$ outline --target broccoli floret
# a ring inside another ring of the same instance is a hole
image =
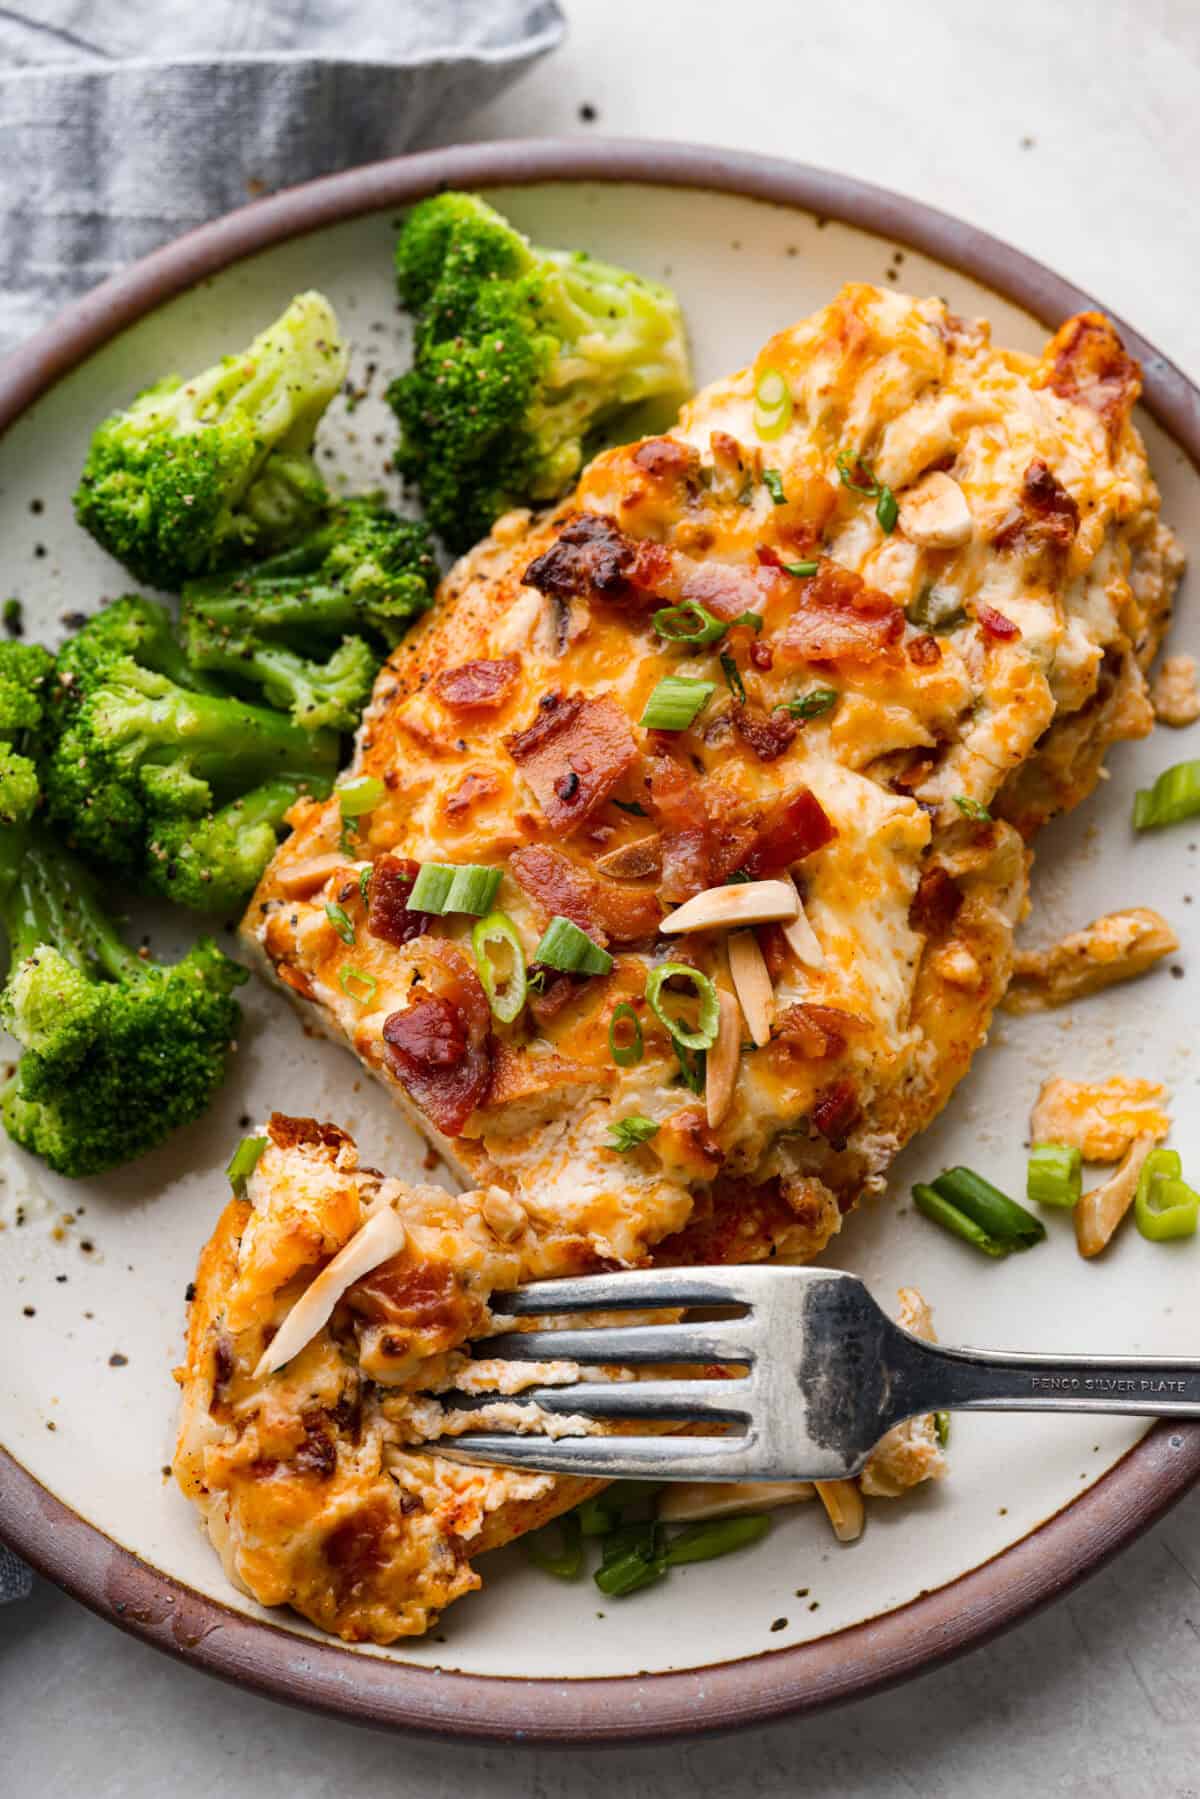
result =
[[[215,812],[197,820],[178,818],[157,821],[149,843],[156,890],[175,902],[198,910],[233,912],[241,907],[273,854],[290,808],[301,797],[325,798],[333,783],[311,776],[304,780],[286,777],[267,782]]]
[[[679,301],[666,287],[585,255],[534,247],[485,202],[468,194],[446,193],[420,203],[404,223],[395,252],[399,293],[416,314],[413,364],[387,391],[403,432],[396,466],[419,485],[429,520],[451,549],[463,549],[486,533],[497,516],[513,505],[552,501],[567,488],[589,452],[620,422],[629,428],[634,407],[643,430],[669,419],[691,387]]]
[[[285,543],[309,528],[330,502],[327,490],[309,455],[319,420],[345,377],[347,358],[332,308],[319,293],[306,293],[295,298],[282,316],[248,347],[188,381],[172,375],[148,388],[96,430],[74,500],[78,521],[141,581],[166,589],[177,589],[186,578]]]
[[[0,640],[0,742],[12,744],[32,743],[38,741],[52,687],[50,678],[55,660],[42,645]]]
[[[266,783],[283,777],[316,793],[326,793],[339,761],[339,740],[336,733],[304,730],[270,708],[252,705],[232,696],[197,692],[131,655],[121,654],[108,613],[101,613],[67,645],[60,660],[55,731],[44,769],[49,814],[84,855],[149,890],[171,895],[170,862],[152,849],[168,826],[183,819],[193,829],[197,822]],[[260,831],[254,840],[260,855],[251,873],[244,850],[230,867],[214,867],[211,905],[226,906],[235,887],[242,899],[249,894],[270,853]],[[156,660],[167,659],[157,636],[151,640]]]
[[[0,1000],[0,1017],[26,1050],[0,1099],[0,1114],[10,1136],[62,1174],[77,1178],[102,1173],[147,1151],[206,1110],[224,1075],[226,1057],[241,1017],[233,992],[247,973],[205,938],[174,966],[158,964],[124,944],[100,905],[92,883],[82,868],[26,818],[0,828],[0,912],[11,943],[11,970]]]
[[[380,664],[369,638],[390,649],[410,622],[430,604],[438,571],[427,529],[388,510],[377,496],[365,496],[339,504],[326,522],[293,549],[254,566],[185,586],[182,632],[188,656],[195,669],[217,671],[237,684],[257,687],[270,704],[290,711],[295,722],[309,729],[328,726],[345,732],[356,728]]]

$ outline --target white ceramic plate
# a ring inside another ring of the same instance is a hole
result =
[[[246,1025],[226,1089],[211,1114],[139,1164],[103,1181],[67,1184],[7,1144],[0,1218],[0,1525],[50,1572],[125,1623],[282,1695],[391,1722],[539,1736],[637,1734],[766,1714],[866,1687],[978,1637],[1064,1583],[1175,1496],[1199,1463],[1195,1431],[1158,1432],[1089,1510],[1074,1503],[1126,1456],[1142,1427],[1104,1419],[979,1415],[954,1421],[951,1478],[902,1502],[874,1501],[862,1541],[840,1548],[815,1504],[781,1514],[767,1543],[730,1560],[683,1570],[633,1602],[606,1601],[588,1584],[563,1586],[526,1567],[519,1548],[487,1559],[484,1592],[454,1607],[434,1636],[387,1650],[326,1648],[291,1614],[266,1614],[233,1592],[168,1473],[187,1282],[228,1191],[222,1171],[242,1123],[275,1108],[336,1120],[357,1136],[368,1161],[418,1177],[424,1150],[386,1099],[343,1051],[305,1033],[290,1007],[255,983],[245,993]],[[590,145],[493,146],[410,159],[267,201],[164,252],[92,298],[9,369],[0,391],[0,522],[7,589],[23,598],[30,634],[58,641],[62,617],[129,586],[121,571],[74,525],[69,499],[93,423],[156,373],[197,368],[246,340],[302,287],[329,293],[355,346],[352,379],[370,394],[353,412],[337,400],[322,434],[339,478],[397,491],[387,464],[395,430],[381,393],[405,348],[389,270],[397,205],[439,182],[500,185],[490,197],[538,240],[577,246],[671,282],[683,297],[701,383],[744,363],[767,335],[826,302],[846,279],[894,284],[991,318],[997,340],[1033,350],[1079,297],[1010,251],[908,203],[804,170],[676,148]],[[1188,735],[1165,732],[1111,754],[1112,776],[1085,806],[1040,839],[1031,935],[1049,937],[1114,907],[1148,901],[1170,917],[1185,943],[1176,968],[1045,1018],[1003,1019],[941,1120],[896,1165],[888,1198],[858,1214],[832,1251],[890,1306],[901,1281],[921,1286],[945,1341],[1051,1351],[1194,1354],[1199,1245],[1149,1245],[1130,1226],[1096,1265],[1079,1260],[1068,1219],[1050,1218],[1050,1241],[1032,1254],[994,1265],[935,1230],[906,1203],[911,1181],[963,1160],[1019,1193],[1029,1107],[1045,1075],[1145,1074],[1169,1082],[1184,1164],[1200,1169],[1194,1029],[1200,826],[1136,840],[1129,826],[1133,789],[1192,748]],[[1193,554],[1200,546],[1200,482],[1180,443],[1142,417],[1167,516]],[[1159,359],[1149,369],[1161,411],[1186,440],[1195,393]],[[1200,653],[1200,618],[1185,585],[1171,646]],[[1042,306],[1042,322],[951,260]],[[156,946],[182,942],[177,919],[153,919]],[[1029,1535],[1069,1506],[1075,1525]],[[594,1686],[592,1676],[646,1676],[618,1687]],[[1022,1542],[985,1577],[962,1578]],[[506,1680],[429,1678],[431,1669]]]

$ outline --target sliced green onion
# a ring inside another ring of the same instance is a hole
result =
[[[991,1257],[1000,1258],[1007,1255],[1010,1246],[995,1240],[956,1207],[946,1201],[930,1185],[915,1183],[912,1189],[913,1201],[919,1211],[929,1219]]]
[[[1138,791],[1135,797],[1133,824],[1136,830],[1154,829],[1180,822],[1200,814],[1200,761],[1190,761],[1174,765],[1158,776],[1152,788]]]
[[[584,1558],[580,1520],[573,1510],[523,1539],[525,1552],[529,1560],[541,1570],[563,1580],[575,1580],[582,1571]]]
[[[594,1575],[596,1585],[608,1596],[622,1596],[660,1580],[667,1572],[660,1545],[662,1532],[652,1523],[619,1527],[604,1540],[601,1568]]]
[[[965,795],[954,795],[953,801],[963,815],[974,821],[981,822],[992,822],[992,815],[985,805]]]
[[[818,716],[832,709],[838,703],[839,693],[831,688],[816,688],[803,695],[777,706],[775,710],[785,711],[795,718],[806,719]]]
[[[715,683],[686,676],[668,676],[660,680],[651,694],[639,723],[645,728],[672,731],[684,730],[689,727],[715,691]]]
[[[917,627],[936,634],[945,634],[953,631],[966,622],[967,614],[957,595],[952,591],[940,587],[935,583],[929,583],[909,603],[905,610],[906,621]]]
[[[451,866],[435,863],[426,863],[421,866],[405,903],[406,909],[423,911],[432,915],[441,915],[445,909],[445,901],[450,891],[456,870]]]
[[[651,1140],[658,1132],[660,1127],[656,1122],[640,1114],[631,1114],[610,1126],[610,1138],[606,1147],[620,1153],[627,1153]]]
[[[327,918],[343,942],[353,946],[356,940],[354,924],[343,907],[335,902],[327,902],[324,908]]]
[[[744,684],[736,662],[732,654],[725,652],[720,655],[719,660],[728,687],[740,704],[744,704],[746,699]]]
[[[1039,1143],[1032,1146],[1027,1168],[1027,1197],[1032,1202],[1053,1207],[1072,1208],[1081,1196],[1081,1152],[1077,1147],[1059,1143]]]
[[[365,972],[349,966],[343,966],[339,971],[339,982],[346,995],[360,1005],[366,1005],[374,998],[378,984],[377,978]]]
[[[879,492],[879,487],[868,464],[864,462],[853,451],[843,450],[838,452],[835,458],[835,465],[842,484],[848,489],[865,497],[876,497]],[[854,478],[856,474],[865,476],[865,485]]]
[[[1142,1166],[1135,1198],[1135,1219],[1140,1233],[1151,1241],[1164,1241],[1195,1235],[1200,1214],[1200,1195],[1181,1179],[1181,1164],[1178,1152],[1156,1148],[1150,1152]]]
[[[769,441],[781,436],[791,422],[794,411],[793,398],[783,375],[778,369],[767,368],[759,377],[755,387],[755,399],[753,419],[755,431],[761,439]]]
[[[780,506],[787,504],[787,497],[779,470],[772,468],[764,468],[761,473],[761,479],[763,484],[767,489],[775,505]]]
[[[408,910],[421,911],[437,916],[453,913],[463,913],[479,917],[490,910],[502,878],[502,870],[482,865],[452,865],[428,863],[421,866],[405,904]]]
[[[479,921],[472,930],[472,947],[480,980],[494,1016],[503,1023],[513,1023],[525,1004],[527,983],[526,966],[521,942],[514,925],[505,913],[496,910]],[[489,952],[489,945],[503,944],[509,951],[509,966],[499,970]]]
[[[720,1016],[718,996],[713,982],[701,972],[688,964],[667,962],[649,972],[646,987],[646,998],[656,1016],[669,1033],[677,1049],[680,1045],[689,1050],[707,1050],[716,1042]],[[667,982],[675,978],[688,982],[699,1004],[699,1014],[695,1028],[690,1028],[667,1011],[668,994],[663,991]]]
[[[354,824],[350,821],[344,821],[339,837],[339,851],[350,860],[356,856],[356,834]]]
[[[365,907],[369,905],[369,893],[372,871],[372,867],[369,863],[360,872],[358,884],[361,898]]]
[[[613,958],[572,921],[562,916],[554,916],[534,953],[534,962],[561,972],[594,975],[608,974],[613,965]]]
[[[692,1052],[676,1040],[674,1046],[679,1068],[679,1078],[690,1092],[698,1096],[705,1092],[706,1082],[706,1056],[704,1051]],[[756,1047],[751,1044],[742,1048],[751,1048]]]
[[[875,511],[877,520],[884,533],[890,535],[894,529],[898,519],[899,507],[892,489],[885,483],[879,487]]]
[[[668,641],[696,646],[706,646],[719,641],[726,633],[728,625],[716,617],[697,601],[687,601],[678,605],[658,610],[652,616],[652,623],[656,632]]]
[[[663,1558],[668,1567],[711,1560],[738,1550],[762,1539],[771,1529],[771,1520],[766,1514],[749,1514],[743,1516],[700,1522],[686,1527],[668,1539]]]
[[[630,1067],[640,1063],[645,1053],[641,1023],[635,1010],[629,1002],[623,1002],[614,1009],[610,1019],[608,1034],[610,1053],[615,1064],[620,1067]],[[632,1035],[625,1041],[618,1041],[618,1028],[627,1022],[631,1025]]]
[[[649,817],[647,810],[638,803],[612,798],[612,804],[628,814],[638,817],[645,818]]]
[[[613,1482],[603,1491],[582,1502],[575,1508],[584,1537],[609,1537],[615,1530],[623,1525],[625,1512],[633,1506],[646,1502],[661,1491],[663,1483],[646,1480],[628,1479]]]
[[[792,563],[781,563],[780,565],[784,571],[798,578],[809,578],[817,574],[819,569],[819,560],[806,560]]]
[[[933,1413],[935,1432],[940,1448],[945,1448],[949,1442],[951,1426],[951,1419],[949,1411],[941,1410]]]
[[[246,1185],[267,1145],[267,1137],[247,1137],[242,1139],[227,1167],[226,1173],[235,1194],[239,1197],[244,1197]]]
[[[381,803],[386,796],[387,790],[384,782],[376,776],[363,776],[338,788],[337,792],[342,818],[356,819],[370,812]]]
[[[991,1237],[1013,1248],[1029,1248],[1045,1239],[1047,1230],[1041,1221],[971,1169],[959,1165],[939,1175],[932,1184],[940,1196],[967,1216]]]

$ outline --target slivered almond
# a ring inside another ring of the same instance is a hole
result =
[[[1105,1248],[1134,1199],[1142,1167],[1156,1141],[1153,1134],[1144,1134],[1134,1140],[1120,1165],[1106,1181],[1084,1194],[1074,1208],[1074,1218],[1078,1250],[1083,1257],[1091,1259]]]
[[[961,488],[946,472],[934,471],[928,475],[900,501],[899,521],[906,537],[912,542],[926,547],[959,547],[972,537],[974,526],[971,511]]]
[[[796,891],[797,907],[796,917],[782,925],[783,934],[793,954],[802,965],[818,969],[825,966],[826,958],[822,947],[807,917],[797,887]],[[795,888],[794,877],[789,878]]]
[[[753,933],[748,930],[731,933],[727,941],[727,948],[730,972],[741,1010],[756,1046],[761,1047],[770,1041],[771,1026],[775,1012],[775,998],[770,976],[763,954]]]
[[[710,888],[690,899],[662,920],[659,928],[662,933],[676,934],[716,928],[739,927],[774,921],[788,922],[795,919],[799,910],[799,897],[792,881],[772,879]]]
[[[494,1234],[503,1242],[513,1242],[524,1233],[528,1223],[527,1214],[518,1200],[500,1188],[491,1188],[485,1195],[480,1204],[480,1212],[485,1222]]]
[[[741,1023],[740,1010],[737,1000],[727,992],[718,989],[719,1021],[716,1039],[706,1058],[706,1075],[705,1096],[707,1123],[714,1130],[728,1113],[735,1092],[740,1059]]]
[[[862,1534],[865,1514],[861,1494],[856,1483],[849,1480],[815,1481],[816,1491],[824,1506],[838,1540],[844,1542],[856,1540]]]
[[[599,872],[611,878],[622,879],[640,879],[661,874],[662,865],[661,835],[655,831],[606,853],[598,858],[595,865]]]
[[[656,1506],[659,1521],[675,1523],[695,1522],[764,1511],[811,1499],[815,1491],[813,1483],[805,1481],[721,1483],[695,1482],[671,1483]]]
[[[389,1206],[374,1213],[337,1253],[295,1303],[254,1370],[256,1380],[279,1370],[305,1347],[327,1323],[337,1303],[347,1289],[381,1263],[402,1252],[406,1241],[405,1227],[397,1212]]]
[[[346,858],[332,852],[303,860],[281,870],[276,879],[280,891],[289,898],[301,899],[307,897],[324,885],[335,872],[346,865]]]

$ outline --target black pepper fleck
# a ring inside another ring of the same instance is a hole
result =
[[[770,1629],[772,1633],[785,1629],[788,1625],[788,1621],[786,1617],[779,1617],[772,1622]]]
[[[122,1367],[128,1365],[128,1357],[119,1352],[115,1352],[108,1358],[108,1365],[111,1367]]]
[[[28,1306],[23,1307],[23,1316],[32,1318],[36,1315],[36,1311],[34,1307],[26,1305]]]
[[[581,121],[585,123],[592,123],[596,121],[598,114],[596,107],[590,103],[584,103],[580,105],[578,115]]]

